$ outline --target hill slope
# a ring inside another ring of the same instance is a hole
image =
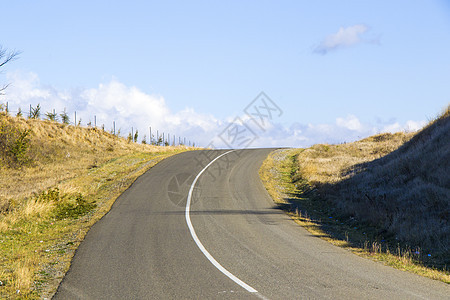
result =
[[[450,277],[447,270],[450,261],[450,226],[449,222],[450,204],[450,178],[449,174],[450,152],[450,115],[448,107],[441,116],[416,133],[379,134],[356,142],[337,145],[318,144],[306,149],[277,150],[270,155],[261,169],[261,176],[269,192],[276,201],[289,212],[293,218],[308,229],[338,245],[351,248],[357,253],[367,253],[385,261],[389,264],[448,282]],[[422,264],[438,268],[441,272],[421,268]]]
[[[174,150],[174,147],[161,147],[131,143],[125,139],[109,133],[98,128],[90,127],[71,126],[55,122],[12,117],[0,112],[0,141],[0,164],[1,168],[0,176],[9,180],[0,182],[0,197],[28,197],[34,192],[41,191],[67,179],[72,178],[89,167],[95,167],[115,157],[137,152],[148,153],[165,152]],[[20,148],[15,152],[21,152],[16,155],[11,154],[13,147]],[[24,133],[27,133],[22,142],[20,140]],[[20,147],[20,144],[26,144],[26,147]],[[18,186],[18,182],[23,183]]]
[[[72,255],[89,228],[93,224],[107,212],[116,198],[140,175],[164,158],[188,149],[184,147],[164,147],[136,144],[97,128],[88,128],[66,125],[55,122],[11,117],[0,111],[0,254],[0,298],[17,297],[34,298],[50,297],[69,267]]]
[[[396,239],[407,243],[413,247],[420,247],[430,253],[441,256],[444,264],[450,264],[450,178],[449,174],[450,166],[450,117],[448,109],[445,114],[422,130],[414,136],[397,150],[379,159],[369,162],[355,165],[347,169],[345,179],[335,184],[326,184],[321,186],[321,190],[329,201],[335,205],[339,213],[346,217],[353,217],[378,227]]]

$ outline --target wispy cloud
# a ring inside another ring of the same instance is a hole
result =
[[[353,46],[357,44],[364,43],[378,43],[378,38],[374,39],[367,39],[362,36],[370,29],[366,25],[362,24],[357,24],[352,26],[346,27],[341,27],[337,32],[326,37],[319,45],[314,48],[313,52],[315,53],[324,55],[332,51],[339,50],[337,49]]]
[[[241,116],[232,116],[221,120],[210,114],[202,114],[197,112],[192,108],[186,108],[180,111],[173,112],[163,96],[148,94],[133,86],[128,86],[115,79],[107,83],[103,83],[94,88],[67,90],[63,90],[47,85],[41,84],[37,75],[33,73],[8,73],[8,81],[12,83],[5,96],[0,96],[0,102],[8,101],[11,114],[15,113],[20,106],[26,116],[29,105],[35,106],[40,103],[43,114],[54,109],[59,113],[66,107],[73,123],[74,112],[77,111],[77,119],[82,119],[82,125],[86,125],[90,120],[93,124],[95,115],[98,127],[104,124],[106,130],[111,130],[113,121],[116,121],[116,129],[121,129],[122,135],[128,134],[132,127],[139,130],[141,138],[146,133],[148,138],[149,125],[155,131],[168,133],[195,141],[197,145],[206,146],[213,142],[214,147],[228,147],[219,137],[229,124],[238,117],[249,126],[252,131],[257,136],[249,147],[305,147],[318,143],[338,143],[354,141],[380,132],[412,131],[420,129],[426,122],[408,121],[402,124],[394,119],[385,122],[379,121],[374,124],[363,122],[353,115],[337,117],[334,122],[309,124],[301,123],[296,123],[289,125],[283,125],[276,120],[263,128],[258,127],[243,111]]]

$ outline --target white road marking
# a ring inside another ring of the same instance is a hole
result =
[[[247,284],[241,280],[231,273],[226,269],[218,262],[214,258],[206,249],[201,242],[196,234],[195,230],[192,224],[190,217],[190,208],[192,196],[195,184],[204,171],[212,164],[217,160],[223,156],[236,150],[231,150],[227,152],[220,155],[214,159],[199,172],[192,183],[188,194],[185,213],[186,221],[192,237],[199,248],[202,252],[215,267],[232,280],[239,285],[251,293],[258,293],[257,290]]]

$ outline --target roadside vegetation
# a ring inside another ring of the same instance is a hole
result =
[[[25,119],[20,115],[13,117],[0,109],[0,280],[0,298],[24,298],[29,299],[51,297],[68,269],[74,252],[90,227],[108,211],[117,197],[133,183],[135,179],[164,158],[189,149],[183,146],[166,147],[138,144],[107,132],[99,128],[74,126],[49,120]]]
[[[450,113],[448,107],[443,114],[417,133],[386,133],[373,136],[356,142],[336,145],[319,144],[306,149],[278,150],[270,154],[260,170],[260,174],[268,191],[276,202],[291,215],[293,219],[314,234],[320,236],[336,245],[347,248],[360,255],[373,258],[400,269],[409,271],[435,279],[450,283],[450,273],[448,269],[450,261],[450,177],[448,172],[450,168]]]

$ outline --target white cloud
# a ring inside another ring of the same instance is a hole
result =
[[[137,125],[149,125],[153,124],[156,128],[165,125],[166,119],[170,116],[170,112],[163,98],[159,96],[146,94],[135,87],[128,87],[116,80],[113,80],[107,84],[101,84],[96,88],[89,89],[82,92],[80,96],[86,105],[86,111],[99,115],[108,120],[111,115],[124,122],[134,123]]]
[[[401,125],[397,122],[395,123],[386,125],[382,128],[381,132],[396,132],[401,130],[402,129]]]
[[[406,122],[405,129],[407,131],[413,131],[411,132],[417,131],[424,127],[426,124],[426,122],[424,121],[418,121],[418,122],[411,120],[410,120]]]
[[[421,129],[426,123],[425,121],[408,121],[403,124],[397,122],[389,123],[378,126],[368,123],[363,123],[355,115],[349,115],[345,118],[337,117],[335,123],[328,123],[308,124],[294,123],[288,127],[284,127],[279,124],[273,124],[270,130],[264,131],[257,131],[258,139],[251,145],[254,147],[307,147],[319,143],[339,144],[339,143],[356,141],[372,135],[384,132],[413,131]]]
[[[362,24],[352,25],[354,26],[345,27],[341,27],[337,32],[326,37],[312,52],[324,55],[331,51],[336,50],[340,48],[349,47],[361,43],[371,43],[378,42],[378,39],[368,40],[362,37],[369,29],[366,25]]]
[[[121,134],[125,135],[133,129],[140,132],[140,139],[146,134],[148,139],[150,125],[152,129],[152,134],[155,135],[157,130],[162,133],[183,137],[201,144],[206,144],[214,137],[216,128],[222,123],[211,115],[198,114],[191,107],[175,113],[171,112],[164,98],[159,95],[150,95],[133,86],[129,87],[115,79],[107,83],[100,84],[95,88],[71,90],[59,90],[50,86],[45,86],[41,84],[37,75],[33,73],[8,73],[8,81],[12,83],[4,97],[0,101],[8,101],[12,114],[20,107],[27,115],[29,105],[35,106],[40,103],[42,117],[45,113],[54,109],[59,113],[66,109],[69,113],[71,122],[74,122],[74,111],[77,115],[77,122],[81,118],[83,126],[89,122],[93,124],[96,117],[97,126],[104,124],[106,129],[110,130],[115,122],[117,130],[121,129]],[[193,137],[194,132],[197,139]]]
[[[77,111],[77,119],[82,119],[82,125],[86,125],[88,121],[94,122],[94,115],[97,120],[97,126],[105,125],[105,129],[110,130],[115,120],[117,129],[121,129],[122,136],[128,134],[132,127],[139,130],[141,139],[145,133],[148,139],[150,125],[154,135],[157,131],[171,134],[171,141],[174,135],[195,141],[197,145],[206,146],[213,142],[215,147],[227,147],[227,143],[233,147],[239,147],[238,141],[227,140],[226,130],[231,122],[238,117],[249,130],[247,137],[252,139],[248,147],[304,147],[319,143],[338,143],[354,141],[381,132],[412,131],[417,130],[426,125],[424,121],[411,121],[401,124],[394,119],[386,122],[378,121],[376,125],[362,122],[354,115],[350,114],[345,117],[337,117],[335,121],[330,123],[307,124],[295,123],[287,126],[279,123],[281,119],[274,119],[261,129],[248,115],[233,116],[220,120],[210,114],[201,114],[189,107],[177,112],[172,112],[163,96],[157,95],[150,95],[133,86],[127,86],[115,79],[107,83],[99,84],[96,88],[67,90],[61,90],[51,86],[46,86],[41,84],[37,75],[32,73],[25,74],[10,73],[7,80],[13,84],[7,89],[7,95],[0,97],[0,102],[8,101],[11,113],[15,113],[19,107],[27,114],[29,105],[35,106],[39,103],[42,108],[42,115],[54,109],[61,113],[65,107],[73,123],[74,112]]]
[[[397,122],[390,124],[385,125],[381,130],[381,132],[388,132],[392,133],[400,131],[410,132],[414,132],[419,130],[425,126],[427,122],[423,121],[417,121],[409,120],[403,125]]]
[[[358,131],[362,129],[362,126],[359,120],[356,116],[352,115],[348,115],[347,118],[337,118],[336,120],[336,124],[339,126],[346,128],[350,130]]]

